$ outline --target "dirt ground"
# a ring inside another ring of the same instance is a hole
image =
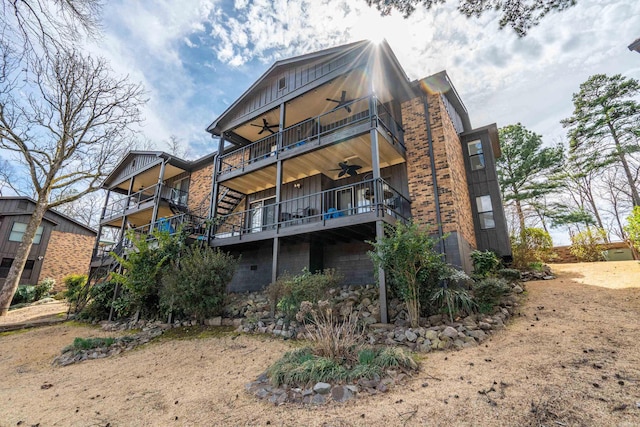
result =
[[[367,426],[375,425],[472,426],[640,426],[640,262],[553,265],[557,280],[529,282],[521,314],[479,348],[431,353],[421,359],[421,372],[405,384],[386,394],[362,397],[344,404],[318,407],[276,406],[254,399],[243,388],[294,344],[261,336],[232,336],[185,340],[161,340],[109,359],[92,360],[65,367],[51,367],[51,360],[76,337],[107,336],[102,330],[68,323],[0,335],[0,426],[143,426],[258,425]]]

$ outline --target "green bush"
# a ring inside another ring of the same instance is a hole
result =
[[[603,261],[604,259],[603,252],[605,248],[606,236],[606,231],[602,229],[589,227],[584,231],[578,233],[571,236],[571,245],[569,249],[570,253],[576,257],[580,262],[588,262]]]
[[[513,266],[517,268],[528,268],[529,264],[536,262],[547,262],[552,260],[554,256],[553,251],[553,242],[548,232],[538,228],[525,228],[522,233],[511,236],[511,240],[513,259]]]
[[[278,295],[277,307],[285,316],[289,320],[293,320],[300,309],[300,305],[304,301],[315,303],[323,299],[330,288],[337,286],[341,278],[334,269],[326,269],[322,272],[310,273],[305,267],[301,274],[295,276],[285,275],[279,279],[275,284],[270,285],[267,291],[271,298]]]
[[[624,229],[628,236],[628,238],[631,244],[636,251],[640,252],[640,206],[634,206],[631,215],[627,219],[627,225],[625,225]]]
[[[63,279],[65,286],[65,296],[68,302],[75,305],[78,301],[87,282],[87,275],[72,274],[67,276]]]
[[[421,304],[428,303],[432,294],[437,288],[438,283],[447,267],[442,255],[434,249],[439,240],[430,236],[428,228],[412,223],[405,225],[398,222],[395,227],[386,227],[386,236],[371,243],[375,248],[368,253],[377,269],[382,268],[385,272],[385,278],[393,293],[401,298],[406,304],[410,322],[412,327],[418,326],[421,309]]]
[[[14,295],[12,300],[11,305],[22,304],[27,304],[35,301],[35,287],[31,285],[19,285]]]
[[[474,285],[473,290],[474,297],[478,304],[483,310],[481,311],[491,311],[495,306],[499,304],[501,298],[511,292],[511,289],[509,285],[504,279],[496,278],[487,278]]]
[[[89,302],[78,316],[82,319],[97,320],[103,320],[108,318],[111,310],[116,283],[114,282],[108,281],[98,283],[89,290]],[[122,318],[126,316],[118,316]]]
[[[473,273],[476,278],[484,278],[495,274],[501,263],[500,259],[496,253],[491,251],[480,251],[476,250],[471,253],[471,257],[474,269]]]
[[[123,286],[123,292],[126,297],[120,300],[121,308],[120,312],[139,312],[142,318],[154,318],[160,315],[160,293],[162,278],[171,266],[170,261],[178,259],[180,252],[184,246],[185,237],[183,233],[172,235],[165,231],[154,230],[152,234],[153,238],[146,236],[138,236],[132,233],[128,233],[127,237],[132,241],[133,247],[126,258],[113,255],[124,268],[123,273],[112,273],[112,279]]]
[[[52,278],[45,278],[38,284],[34,286],[34,301],[40,300],[49,296],[55,285],[55,280]]]
[[[231,281],[237,265],[237,260],[231,255],[205,245],[194,244],[183,251],[179,259],[172,261],[170,271],[164,274],[160,298],[161,304],[167,311],[178,311],[189,317],[194,316],[197,320],[201,321],[207,318],[220,315],[224,306],[224,301],[227,285]]]
[[[508,281],[512,282],[520,280],[522,276],[520,271],[516,269],[506,268],[497,271],[497,273],[499,277]]]

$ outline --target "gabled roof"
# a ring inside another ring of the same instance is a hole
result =
[[[71,222],[72,222],[78,226],[87,230],[94,234],[97,234],[97,231],[83,223],[80,222],[66,215],[59,212],[54,209],[49,209],[46,211],[59,216]],[[35,207],[36,201],[30,197],[22,196],[0,196],[0,203],[4,200],[22,200],[26,201],[30,203],[31,207]],[[27,210],[22,212],[5,212],[0,214],[0,215],[4,216],[27,215],[31,215],[32,211]],[[58,223],[50,218],[43,218],[57,226]]]
[[[361,41],[326,49],[319,51],[301,55],[294,57],[277,61],[257,80],[221,114],[206,128],[207,132],[212,132],[224,118],[263,82],[272,75],[280,71],[280,69],[291,66],[293,64],[302,63],[307,61],[314,60],[346,52],[350,50],[361,49],[371,45],[372,42],[366,40]]]
[[[108,186],[114,178],[118,176],[122,169],[125,168],[130,161],[137,156],[144,156],[149,155],[158,157],[158,160],[163,159],[168,160],[169,164],[171,164],[182,169],[188,170],[189,168],[190,162],[169,154],[162,151],[129,151],[109,174],[105,179],[102,185],[102,188],[108,188]]]

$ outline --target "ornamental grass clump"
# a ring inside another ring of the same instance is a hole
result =
[[[315,354],[332,359],[347,360],[356,360],[358,348],[364,340],[364,326],[358,323],[358,314],[351,311],[342,320],[337,316],[327,299],[318,302],[317,310],[309,301],[302,302],[300,310],[296,315],[296,320],[305,323],[310,323],[312,327],[306,336],[314,345]]]
[[[357,313],[351,312],[341,319],[333,310],[328,301],[320,301],[317,307],[307,301],[302,301],[300,309],[295,318],[306,326],[306,337],[314,345],[287,353],[267,370],[267,375],[274,386],[286,385],[305,387],[318,382],[354,382],[362,378],[367,379],[384,376],[387,368],[399,369],[409,372],[416,370],[417,365],[408,353],[398,348],[388,348],[378,349],[363,344],[365,338],[362,325],[357,322]]]

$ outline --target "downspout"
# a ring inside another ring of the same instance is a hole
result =
[[[435,164],[433,143],[429,112],[428,99],[426,95],[421,96],[423,102],[425,115],[425,120],[427,131],[427,135],[429,150],[430,165],[432,173],[432,182],[434,189],[434,198],[436,218],[438,231],[440,253],[446,256],[444,241],[444,236],[442,224],[440,204],[439,199],[437,177]]]

